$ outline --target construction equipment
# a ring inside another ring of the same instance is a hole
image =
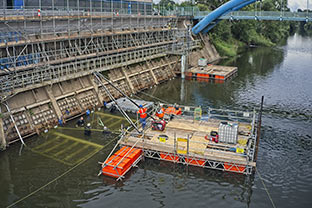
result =
[[[103,75],[102,74],[98,72],[94,72],[95,75],[101,77],[103,79],[115,89],[125,97],[132,103],[139,108],[140,108],[140,105],[139,105],[135,102],[129,97],[121,90],[115,86],[112,82]],[[148,112],[147,115],[153,119],[154,120],[155,120]],[[118,105],[117,102],[113,102],[117,105]]]
[[[107,80],[103,75],[97,72],[94,72],[94,74],[97,79],[104,89],[110,98],[114,103],[117,108],[130,124],[140,133],[142,132],[137,128],[137,127],[132,121],[127,114],[122,108],[120,108],[114,97],[114,95],[113,97],[107,88],[103,83],[100,78],[100,77],[104,79],[105,80]],[[112,83],[108,82],[109,83],[116,89],[117,89]],[[119,89],[118,90],[119,92]],[[123,95],[123,92],[122,93]]]

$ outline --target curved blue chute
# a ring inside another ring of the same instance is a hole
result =
[[[210,13],[192,28],[192,32],[196,35],[200,33],[200,32],[205,33],[206,33],[210,30],[220,21],[219,18],[220,17],[229,13],[229,12],[236,11],[244,7],[257,1],[258,0],[232,0],[222,5]]]

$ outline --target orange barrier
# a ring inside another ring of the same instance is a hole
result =
[[[232,164],[234,163],[229,163],[225,162],[224,165],[224,169],[228,171],[232,171],[242,173],[245,171],[246,167],[247,166],[238,165]]]
[[[174,154],[170,154],[160,153],[160,157],[163,159],[173,161],[179,161],[179,157],[177,156],[172,155]]]
[[[199,160],[195,159],[185,158],[186,163],[188,163],[194,165],[202,166],[206,163],[205,162],[204,160]]]
[[[142,150],[140,149],[135,148],[131,149],[130,147],[124,146],[114,154],[108,159],[105,165],[102,169],[102,174],[116,178],[119,178],[120,176],[124,176],[128,170],[130,170],[131,167],[135,161],[139,158],[142,153]]]

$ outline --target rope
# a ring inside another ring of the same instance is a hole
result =
[[[108,146],[109,145],[119,137],[121,135],[119,135],[113,139],[102,147],[99,151],[95,152],[92,154],[87,158],[86,158],[71,168],[66,171],[62,174],[52,180],[46,184],[40,187],[34,191],[20,199],[6,207],[9,208],[10,208],[23,201],[41,190],[58,180],[69,173],[80,165],[88,160],[101,150]]]
[[[166,101],[152,95],[146,93],[142,91],[138,92],[141,93],[144,95],[148,96],[161,102],[167,104],[168,104],[170,103]],[[137,97],[141,99],[143,98],[138,97],[140,96],[134,95]]]
[[[59,125],[58,129],[71,130],[82,131],[86,130],[83,128],[78,128],[80,127],[75,128],[67,127],[60,127]],[[120,134],[120,131],[116,130],[118,131],[114,131],[107,129],[106,131],[110,132],[114,134]],[[106,130],[102,129],[89,129],[92,131],[97,132],[102,132]]]
[[[268,197],[270,200],[273,208],[277,208],[276,207],[270,194],[264,182],[264,181],[259,172],[256,167],[256,171],[259,176],[260,180],[261,181],[264,188],[268,196]]]

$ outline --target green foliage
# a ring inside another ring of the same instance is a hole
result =
[[[216,25],[210,33],[211,39],[220,53],[223,55],[232,56],[236,54],[239,47],[249,45],[268,46],[272,46],[287,38],[290,34],[295,32],[298,28],[298,23],[291,22],[269,21],[242,20],[238,21],[233,21],[223,20]],[[263,11],[290,11],[287,7],[287,0],[266,0],[261,2],[259,1],[242,8],[242,10],[249,11],[253,11],[261,9]],[[214,10],[229,0],[195,0],[200,11]],[[312,35],[312,22],[307,23],[301,23],[300,28],[304,33]],[[162,0],[157,4],[168,9],[172,9],[176,4],[171,0]],[[188,7],[192,6],[192,0],[181,2],[180,6],[184,7]]]
[[[199,11],[210,11],[210,9],[208,5],[202,4],[197,4],[197,6],[199,9]]]
[[[193,6],[191,1],[185,1],[183,2],[178,6],[183,7],[189,7]]]
[[[300,25],[300,32],[303,34],[308,35],[312,35],[312,22],[304,22],[303,24],[303,21]]]
[[[210,33],[211,38],[215,44],[218,44],[217,48],[221,50],[221,55],[225,55],[234,54],[233,51],[229,53],[229,50],[224,49],[227,44],[233,44],[234,40],[236,40],[245,45],[272,46],[278,43],[283,40],[289,36],[290,32],[296,29],[296,23],[289,22],[271,21],[264,21],[246,20],[234,21],[224,20],[217,24]],[[281,1],[271,0],[262,1],[261,8],[262,11],[280,11],[282,7],[286,11],[289,9],[285,7],[287,1],[283,0],[283,2],[281,5]],[[259,10],[260,6],[260,2],[249,5],[241,10],[248,11],[254,11],[255,9]],[[220,44],[220,41],[225,43]],[[231,48],[232,51],[236,48]],[[230,49],[229,47],[226,49]]]
[[[161,0],[158,5],[159,5],[164,9],[169,10],[173,10],[174,6],[176,5],[174,1],[172,0]]]

